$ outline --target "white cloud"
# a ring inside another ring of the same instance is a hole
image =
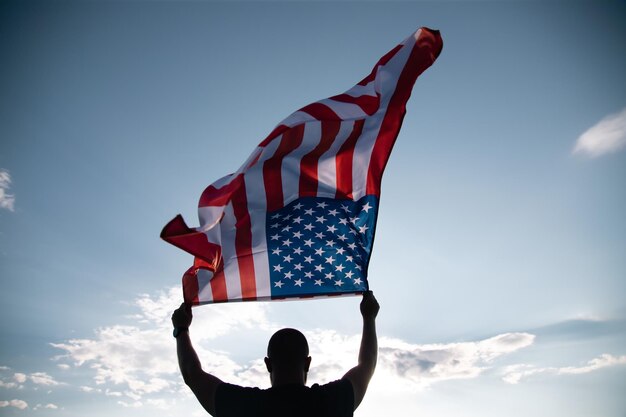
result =
[[[33,409],[33,410],[46,409],[56,409],[60,408],[55,404],[51,403],[49,403],[44,405],[40,404],[37,404]]]
[[[533,375],[545,373],[560,375],[571,375],[584,374],[608,367],[626,364],[626,355],[616,357],[608,354],[604,354],[591,360],[582,366],[554,367],[536,367],[532,365],[524,364],[518,364],[509,366],[504,369],[504,374],[502,379],[509,384],[518,384],[522,379],[527,378]]]
[[[25,401],[17,399],[12,399],[14,400],[6,401],[0,401],[0,408],[10,407],[14,407],[22,410],[27,408],[29,406],[28,405]]]
[[[12,181],[10,175],[8,171],[4,169],[0,169],[0,208],[6,209],[10,211],[14,211],[14,207],[15,199],[14,195],[8,193]]]
[[[29,378],[34,384],[48,386],[57,386],[62,384],[57,381],[51,376],[44,372],[37,372],[29,375]]]
[[[23,383],[26,381],[27,377],[25,374],[21,373],[16,373],[13,375],[13,379],[17,382],[19,383]]]
[[[582,134],[578,139],[573,150],[574,153],[578,153],[585,154],[592,157],[597,157],[608,153],[615,152],[626,146],[626,109],[623,109],[621,112],[609,115],[600,121]]]
[[[95,371],[94,381],[96,385],[111,384],[118,386],[125,386],[124,395],[134,401],[120,401],[121,405],[134,408],[142,397],[146,395],[168,392],[178,392],[182,385],[175,354],[175,344],[171,334],[171,323],[170,319],[172,312],[181,302],[180,288],[173,288],[154,297],[142,295],[134,302],[140,312],[132,317],[138,325],[134,326],[122,325],[114,325],[97,329],[95,339],[75,339],[51,345],[66,352],[63,357],[67,357],[77,366],[87,365]],[[211,329],[210,333],[192,332],[192,337],[199,355],[204,359],[203,363],[205,370],[221,375],[233,375],[244,370],[225,354],[203,348],[205,342],[225,334],[234,328],[242,329],[263,328],[267,326],[267,322],[264,305],[256,303],[225,305],[211,311],[211,315],[199,314],[194,319],[194,329]]]

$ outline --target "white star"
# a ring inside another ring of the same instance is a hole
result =
[[[335,280],[335,285],[340,286],[344,285],[343,284],[343,283],[339,278],[336,282]]]
[[[280,272],[283,268],[280,264],[278,265],[276,265],[272,268],[274,268],[274,271]]]
[[[313,215],[314,210],[311,208],[312,209],[308,209],[304,211],[306,215]]]
[[[285,255],[287,256],[283,256],[285,262],[290,262],[292,261],[292,257],[289,255]]]
[[[310,239],[308,239],[304,241],[304,245],[307,246],[311,247],[312,246],[314,242]]]
[[[283,219],[285,220],[289,220],[292,216],[292,214],[288,214],[284,216]]]
[[[300,223],[304,220],[299,216],[293,219],[294,224],[295,223],[301,224]]]
[[[271,236],[271,240],[278,240],[279,238],[279,234],[276,234]]]
[[[315,281],[315,285],[323,286],[321,285],[323,285],[323,281],[320,279],[316,280]]]
[[[304,228],[305,230],[312,231],[312,229],[315,227],[310,223],[304,226]]]
[[[370,228],[366,225],[362,225],[364,226],[360,226],[359,229],[360,233],[364,233]]]
[[[354,235],[358,235],[357,234],[356,230],[352,229],[350,229],[349,232],[350,233]]]
[[[322,248],[319,248],[315,250],[315,252],[318,256],[322,256],[324,252]]]
[[[299,202],[292,208],[299,210],[300,209],[301,209],[303,205]]]
[[[275,287],[282,288],[283,284],[284,285],[281,281],[278,281],[274,283]]]
[[[288,239],[283,241],[283,245],[288,246],[290,246],[292,242]]]
[[[365,202],[367,203],[362,207],[362,210],[366,212],[367,214],[369,210],[369,209],[373,208],[373,207],[369,205],[369,202]]]
[[[317,207],[324,209],[328,204],[322,201],[322,202],[317,203]]]
[[[283,251],[279,248],[276,248],[272,250],[272,254],[279,255],[281,255],[279,254]]]
[[[327,226],[327,231],[331,233],[333,233],[338,229],[333,225],[329,225],[331,226]]]
[[[325,274],[325,278],[327,279],[331,279],[333,278],[333,274],[330,272],[329,272]]]
[[[353,217],[349,220],[354,224],[359,220],[359,217]]]
[[[296,238],[300,238],[302,237],[302,233],[300,231],[296,231],[295,233],[294,231],[293,237]]]
[[[299,247],[297,248],[295,248],[294,251],[295,254],[299,255],[304,251]]]
[[[292,227],[288,225],[284,227],[281,230],[281,231],[286,232],[288,232]]]
[[[363,281],[359,278],[357,278],[353,280],[355,285],[360,285],[362,282]]]
[[[301,287],[304,282],[300,279],[299,279],[295,281],[294,280],[294,285]]]
[[[343,254],[345,251],[345,249],[344,249],[340,247],[340,248],[337,249],[337,253],[341,255],[343,255]]]
[[[337,266],[336,265],[336,270],[340,272],[342,272],[345,267],[341,264]]]
[[[326,240],[326,245],[332,247],[334,247],[335,242],[332,240],[328,240],[327,242]]]
[[[343,241],[347,240],[347,236],[346,238],[345,234],[341,234],[343,235],[339,235],[337,238],[342,241]]]
[[[353,262],[353,257],[349,255],[347,257],[346,255],[346,260],[350,262]]]
[[[306,271],[305,273],[305,277],[308,278],[312,278],[313,276],[313,275],[310,271]]]
[[[322,232],[319,232],[315,234],[316,238],[319,239],[323,239],[324,235]]]
[[[276,219],[280,217],[280,215],[281,214],[277,213],[273,215],[272,214],[271,219]]]
[[[347,225],[347,219],[343,218],[342,218],[340,220],[339,218],[339,223],[343,225]]]
[[[293,277],[293,273],[291,271],[287,271],[289,272],[285,273],[285,278],[290,279]]]
[[[312,263],[313,262],[313,258],[310,256],[306,256],[304,260],[304,261],[308,263]]]
[[[315,270],[319,272],[322,272],[323,268],[324,267],[320,264],[319,264],[315,266]]]
[[[294,265],[294,269],[299,271],[302,270],[303,266],[301,263],[296,264]]]
[[[326,263],[332,264],[335,260],[332,256],[326,258]]]
[[[356,249],[356,245],[353,241],[353,243],[348,244],[348,246],[351,250],[355,250]]]
[[[362,270],[361,266],[357,264],[355,266],[358,270]]]
[[[279,223],[275,223],[270,226],[272,228],[277,228],[281,225]]]
[[[322,216],[318,216],[317,218],[316,216],[316,222],[323,223],[327,220]]]
[[[342,205],[341,207],[346,213],[349,212],[350,209],[349,208],[347,205]]]
[[[334,216],[336,216],[338,213],[339,212],[335,209],[331,209],[333,210],[329,210],[328,214]]]
[[[347,278],[351,279],[354,274],[352,271],[349,271],[345,274]]]

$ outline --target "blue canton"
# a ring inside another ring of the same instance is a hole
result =
[[[324,295],[367,291],[367,266],[372,246],[378,199],[374,196],[366,196],[357,201],[313,197],[301,198],[274,212],[268,212],[266,222],[266,230],[272,298]]]

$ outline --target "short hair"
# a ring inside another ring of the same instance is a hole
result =
[[[307,341],[304,335],[298,330],[290,328],[285,328],[276,332],[269,340],[267,352],[267,356],[275,362],[291,365],[295,364],[305,359],[309,356],[309,349]]]

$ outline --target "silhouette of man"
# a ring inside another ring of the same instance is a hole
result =
[[[305,386],[311,361],[307,341],[303,334],[297,330],[288,328],[277,331],[271,338],[268,344],[267,356],[264,360],[270,377],[272,387],[268,389],[248,388],[222,382],[219,378],[202,370],[201,364],[191,342],[188,330],[192,320],[191,306],[183,303],[172,315],[172,321],[177,342],[177,352],[179,365],[184,381],[191,389],[203,407],[214,417],[254,416],[259,417],[314,417],[335,417],[352,416],[354,411],[362,401],[376,366],[378,349],[375,322],[379,309],[379,305],[372,292],[365,292],[359,308],[363,319],[363,330],[357,365],[351,369],[339,380],[323,385]]]

